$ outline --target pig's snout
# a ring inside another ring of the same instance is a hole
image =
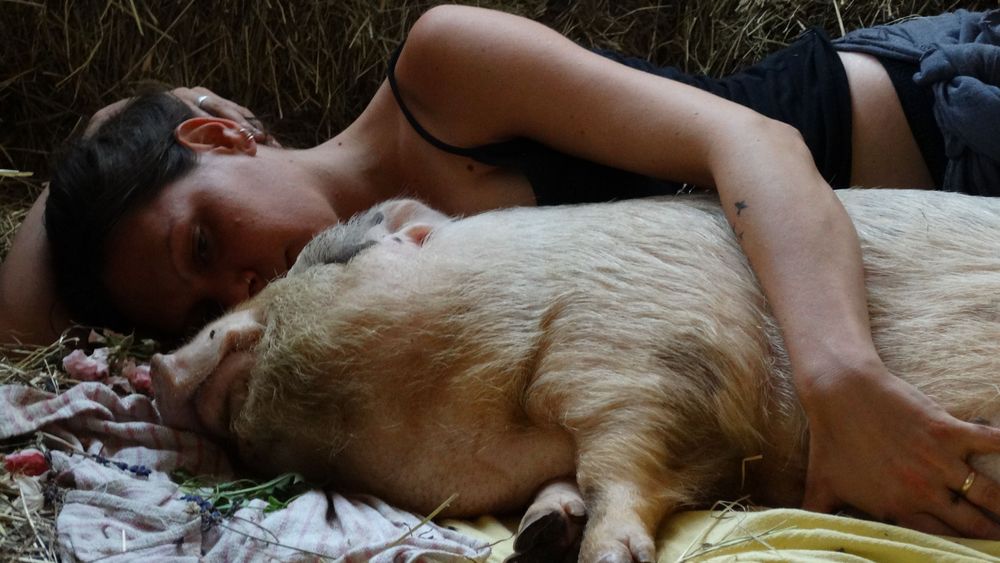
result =
[[[166,393],[166,382],[172,375],[172,360],[171,356],[158,353],[152,357],[150,365],[151,371],[151,376],[153,381],[155,392],[155,396],[160,396]]]
[[[168,426],[187,430],[204,431],[198,420],[192,399],[193,391],[197,387],[189,384],[184,386],[185,374],[178,368],[176,358],[172,355],[155,354],[151,360],[151,377],[153,385],[155,401],[163,423]]]
[[[178,428],[201,431],[208,430],[217,435],[225,435],[228,431],[229,418],[242,401],[237,399],[245,396],[246,379],[255,357],[251,351],[264,334],[259,311],[255,309],[245,309],[227,314],[203,329],[191,342],[171,354],[153,356],[151,363],[151,374],[156,402],[164,424]]]

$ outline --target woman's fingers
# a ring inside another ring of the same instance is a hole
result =
[[[176,88],[170,92],[190,108],[194,115],[198,117],[218,117],[231,120],[252,133],[256,142],[276,147],[281,146],[275,138],[264,130],[260,121],[249,109],[225,98],[219,96],[205,87],[198,86],[192,88],[182,87]],[[84,136],[88,136],[95,132],[101,125],[124,108],[131,98],[127,98],[117,101],[97,111],[91,118],[84,132]]]
[[[1000,515],[1000,483],[989,474],[979,471],[974,471],[968,462],[976,460],[972,458],[980,457],[976,467],[989,470],[992,475],[1000,475],[997,471],[1000,467],[995,461],[996,455],[1000,450],[1000,429],[982,424],[970,423],[961,423],[957,442],[965,444],[963,475],[956,474],[951,477],[957,481],[951,484],[952,489],[981,511],[987,514]],[[991,456],[995,462],[991,463],[990,459],[981,456]]]
[[[954,530],[959,536],[986,539],[1000,539],[1000,524],[995,522],[976,506],[956,491],[950,491],[940,499],[940,506],[944,507],[937,517]]]
[[[94,133],[102,125],[110,118],[122,110],[130,100],[127,98],[115,102],[95,112],[89,121],[83,135],[87,137]]]
[[[966,462],[969,453],[984,449],[988,452],[995,451],[997,433],[995,429],[962,422],[948,417],[934,425],[936,429],[927,433],[937,442],[924,452],[931,452],[931,456],[923,458],[924,463],[912,466],[904,474],[903,486],[896,498],[903,501],[895,505],[895,510],[883,515],[886,520],[892,520],[901,525],[928,533],[987,539],[1000,539],[1000,525],[989,517],[990,512],[1000,514],[1000,485],[991,477],[974,471]],[[886,484],[884,491],[888,492],[898,488],[899,483]]]
[[[1000,429],[958,420],[900,379],[885,374],[881,377],[855,379],[850,386],[828,388],[824,396],[806,406],[810,417],[810,447],[804,508],[828,512],[848,505],[875,517],[927,532],[983,538],[1000,539],[1000,526],[989,517],[1000,512],[1000,484],[989,475],[1000,475],[1000,462],[987,473],[972,473],[970,461],[985,471],[987,461],[977,456],[1000,453]]]
[[[198,86],[191,88],[182,87],[172,90],[172,94],[189,106],[196,116],[205,117],[218,117],[230,120],[251,132],[258,143],[267,144],[273,146],[280,146],[275,139],[264,130],[258,118],[249,109],[226,98],[222,97],[205,87]]]
[[[182,99],[196,110],[217,117],[227,118],[244,126],[252,126],[247,117],[256,119],[250,110],[230,100],[223,98],[206,88],[200,86],[192,88],[179,88],[174,90],[174,95]]]
[[[991,478],[973,471],[966,462],[969,451],[975,451],[974,445],[985,446],[991,451],[996,449],[995,433],[990,433],[988,428],[962,422],[945,414],[946,418],[934,426],[937,430],[928,433],[938,442],[931,445],[932,458],[927,458],[923,468],[915,468],[914,474],[925,473],[906,485],[912,486],[917,481],[923,486],[914,487],[906,503],[900,507],[897,520],[901,525],[929,533],[988,539],[1000,539],[1000,525],[988,516],[987,511],[994,512],[1000,509],[1000,485]]]
[[[1000,453],[1000,429],[986,424],[964,423],[966,427],[966,432],[972,444],[970,451],[974,451],[980,453]]]
[[[909,516],[897,522],[892,523],[916,530],[926,533],[938,535],[957,536],[961,535],[957,530],[949,526],[944,522],[932,515],[924,513],[918,513]]]
[[[995,480],[984,474],[976,473],[972,484],[964,496],[968,501],[980,509],[993,514],[1000,514],[1000,485]]]

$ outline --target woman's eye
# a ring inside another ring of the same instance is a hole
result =
[[[204,232],[200,227],[195,227],[194,232],[193,251],[195,264],[205,268],[209,262],[209,247],[207,238]]]

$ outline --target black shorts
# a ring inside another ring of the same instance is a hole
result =
[[[759,62],[721,79],[685,73],[674,67],[657,67],[643,59],[626,57],[610,51],[597,51],[602,55],[632,67],[691,85],[753,109],[759,113],[794,126],[802,135],[819,170],[828,183],[835,188],[849,187],[851,168],[851,105],[849,84],[843,65],[825,32],[817,27],[806,31],[790,45],[768,56]]]

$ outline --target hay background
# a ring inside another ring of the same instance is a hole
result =
[[[137,0],[0,0],[0,167],[35,172],[31,181],[0,179],[0,257],[6,254],[11,234],[46,176],[49,151],[82,127],[92,112],[134,91],[143,81],[154,80],[175,85],[203,85],[252,109],[268,123],[287,147],[309,146],[333,136],[360,112],[382,79],[386,58],[419,14],[438,2],[406,0],[171,0],[148,2]],[[807,26],[821,25],[835,38],[845,29],[889,21],[911,14],[931,14],[958,7],[981,9],[1000,6],[998,0],[582,0],[488,0],[474,3],[521,14],[550,25],[583,44],[614,49],[697,72],[720,73],[731,70],[787,43]]]

